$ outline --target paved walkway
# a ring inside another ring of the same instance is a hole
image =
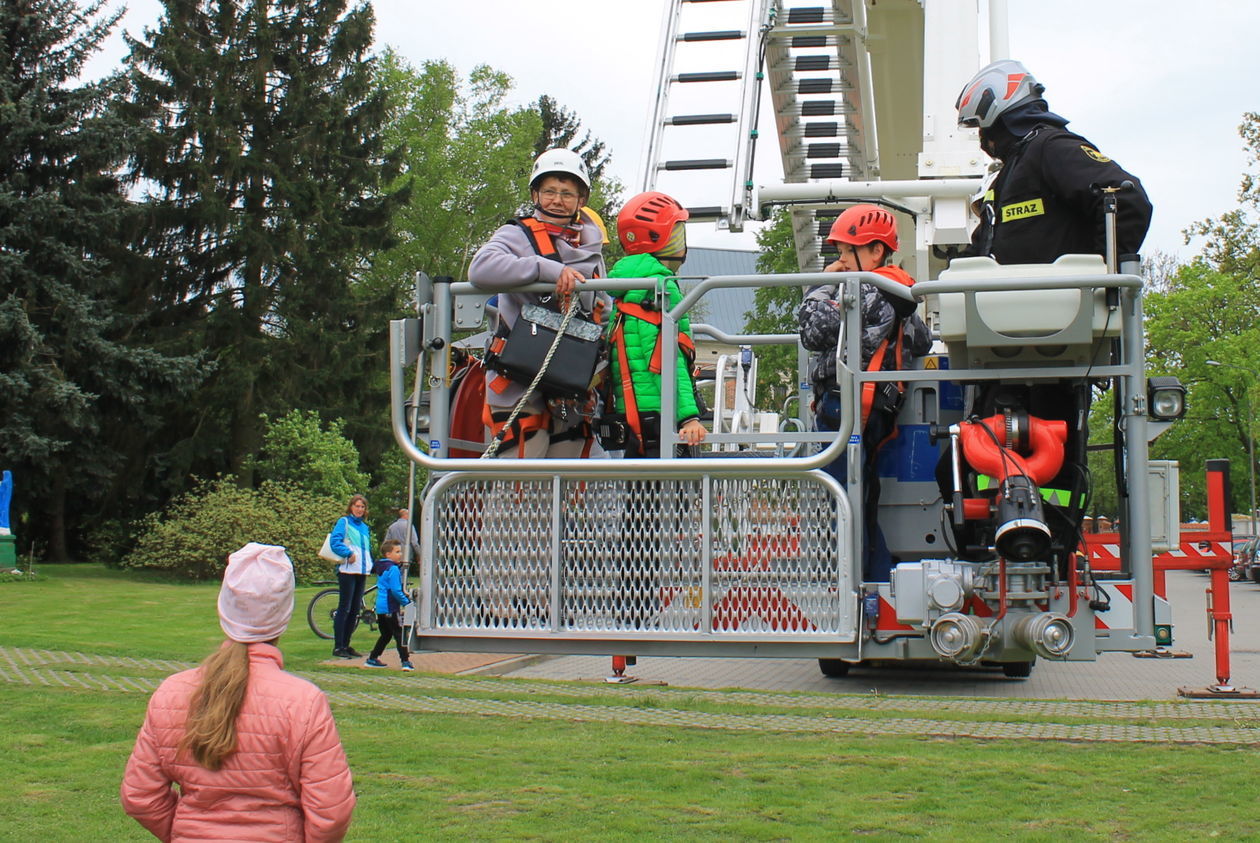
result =
[[[334,706],[413,712],[589,722],[618,722],[632,725],[798,733],[1121,742],[1260,745],[1260,729],[1251,704],[1223,702],[1175,702],[1160,704],[898,698],[828,694],[810,696],[749,692],[720,692],[645,686],[544,682],[324,669],[294,672],[323,686]],[[173,661],[0,646],[0,683],[64,690],[86,690],[148,695],[167,674],[190,665]]]
[[[1199,572],[1179,571],[1168,573],[1168,593],[1173,608],[1174,650],[1193,653],[1193,659],[1141,659],[1127,653],[1103,653],[1096,662],[1038,662],[1030,679],[1006,679],[999,670],[959,669],[946,666],[914,669],[854,668],[846,678],[834,679],[822,676],[814,659],[777,659],[644,658],[627,672],[643,681],[664,682],[672,686],[885,695],[898,694],[1047,699],[1142,700],[1176,699],[1179,687],[1202,688],[1216,683],[1214,643],[1207,638],[1206,593],[1210,577]],[[1234,630],[1231,640],[1231,675],[1234,685],[1260,689],[1260,586],[1249,582],[1230,585]],[[612,672],[609,657],[570,656],[542,660],[526,665],[489,665],[483,670],[514,678],[598,680]],[[1260,702],[1255,702],[1252,716],[1260,718]]]
[[[1214,664],[1204,616],[1206,576],[1181,571],[1169,576],[1177,647],[1194,653],[1194,659],[1139,659],[1127,654],[1106,654],[1096,663],[1040,663],[1029,680],[1010,680],[993,671],[856,669],[845,679],[824,679],[813,660],[767,659],[646,659],[633,669],[645,684],[606,685],[609,660],[603,657],[511,657],[469,654],[418,654],[414,659],[423,673],[361,669],[361,662],[334,661],[295,672],[323,687],[335,707],[357,707],[398,711],[747,731],[1121,742],[1260,745],[1260,702],[1221,699],[1199,702],[1176,699],[1177,686],[1202,687],[1215,681]],[[166,675],[192,666],[178,661],[0,646],[0,685],[148,695]],[[1233,674],[1237,685],[1260,685],[1260,586],[1243,582],[1230,587],[1236,624],[1232,644]],[[717,688],[763,689],[721,691]]]

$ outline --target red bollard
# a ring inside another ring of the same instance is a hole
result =
[[[637,663],[637,657],[633,656],[626,656],[614,655],[612,658],[612,675],[605,678],[605,682],[611,684],[626,684],[636,682],[638,678],[625,675],[625,671],[628,666]]]

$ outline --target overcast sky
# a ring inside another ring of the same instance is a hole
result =
[[[1233,208],[1246,159],[1236,130],[1246,110],[1260,110],[1256,33],[1260,31],[1260,4],[1249,0],[1200,0],[1192,4],[1167,0],[1009,0],[1010,49],[1045,86],[1051,109],[1071,120],[1071,127],[1142,180],[1155,205],[1155,218],[1143,250],[1147,255],[1156,249],[1188,258],[1197,252],[1195,244],[1184,246],[1180,231],[1192,222]],[[608,144],[615,172],[632,192],[637,191],[646,124],[650,122],[657,46],[666,0],[587,0],[566,4],[522,2],[518,0],[375,0],[378,45],[391,45],[414,64],[443,57],[465,73],[477,64],[488,64],[514,77],[518,104],[548,94],[580,116],[584,126]],[[157,0],[130,0],[122,28],[134,34],[155,23],[161,7]],[[747,239],[717,234],[692,238],[709,246],[745,247]],[[92,66],[103,71],[120,61],[124,51],[118,40]]]

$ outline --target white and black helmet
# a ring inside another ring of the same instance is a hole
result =
[[[1016,106],[1040,97],[1045,89],[1019,61],[1004,59],[990,64],[980,70],[963,88],[956,103],[958,114],[958,125],[967,128],[986,128],[992,126],[1002,114]]]
[[[538,183],[544,176],[554,174],[562,174],[576,178],[586,190],[590,191],[590,180],[585,163],[578,154],[570,150],[562,148],[555,148],[543,152],[535,161],[531,175],[529,185],[531,190],[536,189]]]

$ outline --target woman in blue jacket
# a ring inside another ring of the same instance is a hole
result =
[[[334,616],[334,644],[333,655],[344,659],[361,658],[362,654],[350,647],[350,638],[358,623],[367,577],[373,566],[370,531],[365,520],[368,508],[365,496],[356,494],[350,500],[345,515],[338,520],[331,531],[329,544],[334,553],[343,559],[337,569],[339,593],[338,607]]]

